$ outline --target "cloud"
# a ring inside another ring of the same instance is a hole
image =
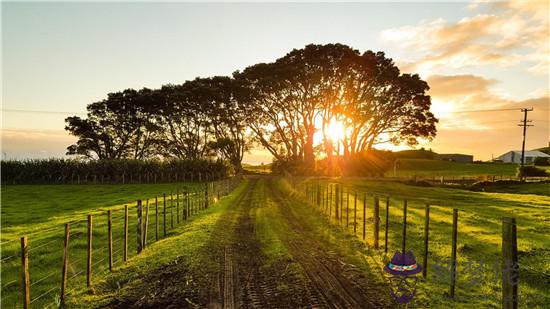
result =
[[[422,53],[418,60],[405,66],[406,70],[424,73],[436,71],[441,68],[461,68],[471,66],[496,65],[503,66],[512,66],[523,62],[528,63],[529,71],[536,74],[548,74],[550,63],[548,55],[550,51],[549,42],[550,33],[549,28],[548,13],[549,3],[513,2],[503,3],[475,4],[475,10],[481,10],[481,5],[494,14],[480,14],[470,17],[466,17],[456,22],[449,22],[441,18],[430,21],[423,21],[416,25],[387,29],[381,33],[382,39],[388,42],[398,44],[404,48]]]
[[[540,127],[535,130],[548,130],[548,123],[550,102],[548,92],[542,89],[533,92],[530,98],[525,100],[512,100],[491,91],[491,87],[499,82],[476,75],[467,74],[465,75],[432,75],[427,78],[430,89],[429,93],[432,97],[432,111],[440,120],[438,129],[464,131],[497,131],[506,128],[515,128],[521,117],[520,109],[533,107],[534,111],[529,114]]]
[[[427,78],[428,85],[430,86],[430,95],[440,98],[444,98],[468,95],[484,93],[488,91],[490,86],[495,84],[498,81],[482,78],[484,77],[468,74],[463,75],[454,75],[450,76],[446,75],[433,75]]]

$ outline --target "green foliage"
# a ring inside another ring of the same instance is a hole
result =
[[[67,154],[92,159],[108,160],[129,159],[175,158],[189,160],[215,157],[229,162],[239,170],[242,158],[249,145],[249,139],[245,132],[245,123],[237,104],[234,80],[228,77],[214,77],[212,78],[200,78],[177,85],[166,85],[159,89],[126,90],[108,94],[106,99],[88,105],[88,112],[86,120],[76,116],[66,118],[65,129],[78,138],[76,144],[69,146]]]
[[[517,176],[520,177],[544,177],[549,176],[548,172],[546,170],[538,168],[534,166],[522,166],[524,167],[519,167],[517,170]]]
[[[242,101],[248,119],[247,123],[260,143],[279,161],[283,163],[303,161],[307,168],[313,168],[314,151],[313,138],[317,131],[323,131],[323,139],[319,151],[331,157],[337,141],[344,149],[344,153],[351,156],[371,150],[373,146],[382,141],[381,136],[396,144],[403,143],[415,146],[418,137],[429,139],[435,137],[437,120],[430,111],[431,99],[426,93],[429,87],[418,75],[402,74],[392,60],[382,52],[367,51],[362,53],[342,44],[310,45],[297,49],[271,63],[262,63],[254,65],[234,74],[234,78],[249,91],[247,99]],[[332,140],[327,134],[335,121],[341,124],[347,132],[341,141]]]
[[[534,165],[537,166],[550,166],[550,158],[540,157],[536,157],[534,160]]]
[[[87,160],[47,159],[43,160],[26,160],[22,161],[10,160],[1,162],[2,173],[1,178],[3,184],[72,183],[82,182],[91,183],[138,183],[171,182],[185,180],[199,180],[200,173],[202,180],[224,177],[231,173],[231,168],[221,161],[212,161],[203,159],[189,160],[132,160],[128,159],[110,160]]]

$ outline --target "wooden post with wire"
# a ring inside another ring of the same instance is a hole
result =
[[[180,216],[179,218],[180,211],[179,194],[179,188],[176,193],[176,223],[179,224],[180,222]]]
[[[366,203],[367,195],[365,192],[363,199],[363,216],[362,233],[362,238],[364,242],[366,238],[366,219],[367,215],[366,210]]]
[[[137,211],[136,232],[137,252],[138,254],[142,251],[143,247],[143,235],[142,230],[143,226],[142,213],[143,213],[142,206],[142,202],[141,200],[137,200]]]
[[[517,230],[515,218],[506,217],[502,219],[502,255],[503,259],[502,264],[502,308],[507,309],[514,309],[518,308],[518,285],[519,273],[518,262],[517,239]]]
[[[163,237],[165,238],[167,233],[166,224],[166,193],[163,193]]]
[[[30,278],[29,274],[28,255],[28,237],[24,235],[21,239],[21,269],[22,279],[23,301],[23,308],[27,309],[30,308]]]
[[[373,217],[374,229],[373,227],[374,238],[373,245],[375,249],[379,249],[379,223],[380,219],[379,214],[379,200],[378,196],[374,196],[374,201]]]
[[[406,237],[407,219],[407,200],[404,200],[403,210],[403,214],[402,233],[402,253],[405,254],[406,246]]]
[[[458,209],[453,209],[453,220],[452,235],[451,268],[450,270],[451,274],[451,279],[449,295],[453,299],[455,295],[456,284],[457,252],[457,242],[458,220]]]
[[[428,259],[428,255],[429,235],[429,223],[430,209],[430,205],[426,203],[425,208],[425,214],[424,235],[424,245],[423,268],[422,274],[425,279],[427,277]]]
[[[128,260],[128,205],[125,205],[124,208],[124,226],[123,245],[123,260],[126,261]]]
[[[143,246],[143,249],[146,248],[147,244],[148,231],[149,219],[149,199],[146,199],[145,214],[144,224],[143,229],[143,238],[142,242]]]
[[[108,210],[107,214],[108,218],[108,259],[109,271],[113,272],[113,252],[112,233],[112,211]]]
[[[88,213],[87,220],[88,223],[87,228],[87,280],[87,288],[91,287],[92,271],[92,234],[93,230],[92,227],[92,215]]]
[[[357,192],[354,192],[354,235],[356,235],[357,231]]]
[[[385,221],[385,253],[389,252],[388,251],[388,242],[389,218],[389,212],[390,200],[389,196],[387,197],[386,198],[386,206],[385,210],[386,210],[385,216],[386,214]]]
[[[155,196],[155,240],[158,241],[159,239],[159,222],[158,205],[158,198],[159,197]]]
[[[70,227],[69,223],[66,223],[65,226],[64,249],[63,254],[62,277],[61,283],[60,300],[61,307],[63,307],[65,302],[66,287],[69,257],[69,247],[70,231]]]

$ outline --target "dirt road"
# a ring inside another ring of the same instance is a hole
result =
[[[310,207],[288,194],[274,178],[257,177],[248,179],[245,189],[220,217],[207,243],[196,252],[197,256],[208,260],[200,270],[185,266],[185,261],[164,266],[151,274],[131,290],[139,291],[131,295],[119,295],[106,307],[143,308],[375,308],[393,307],[384,284],[374,278],[375,269],[370,273],[350,263],[349,258],[333,248],[317,225],[313,224],[308,218],[316,215]],[[193,284],[181,284],[191,277],[196,279]]]

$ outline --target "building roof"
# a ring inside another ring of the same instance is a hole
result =
[[[550,157],[550,155],[547,154],[540,151],[524,151],[525,157]],[[505,153],[499,157],[503,156],[508,153],[513,152],[520,156],[521,156],[521,150],[514,150]]]

